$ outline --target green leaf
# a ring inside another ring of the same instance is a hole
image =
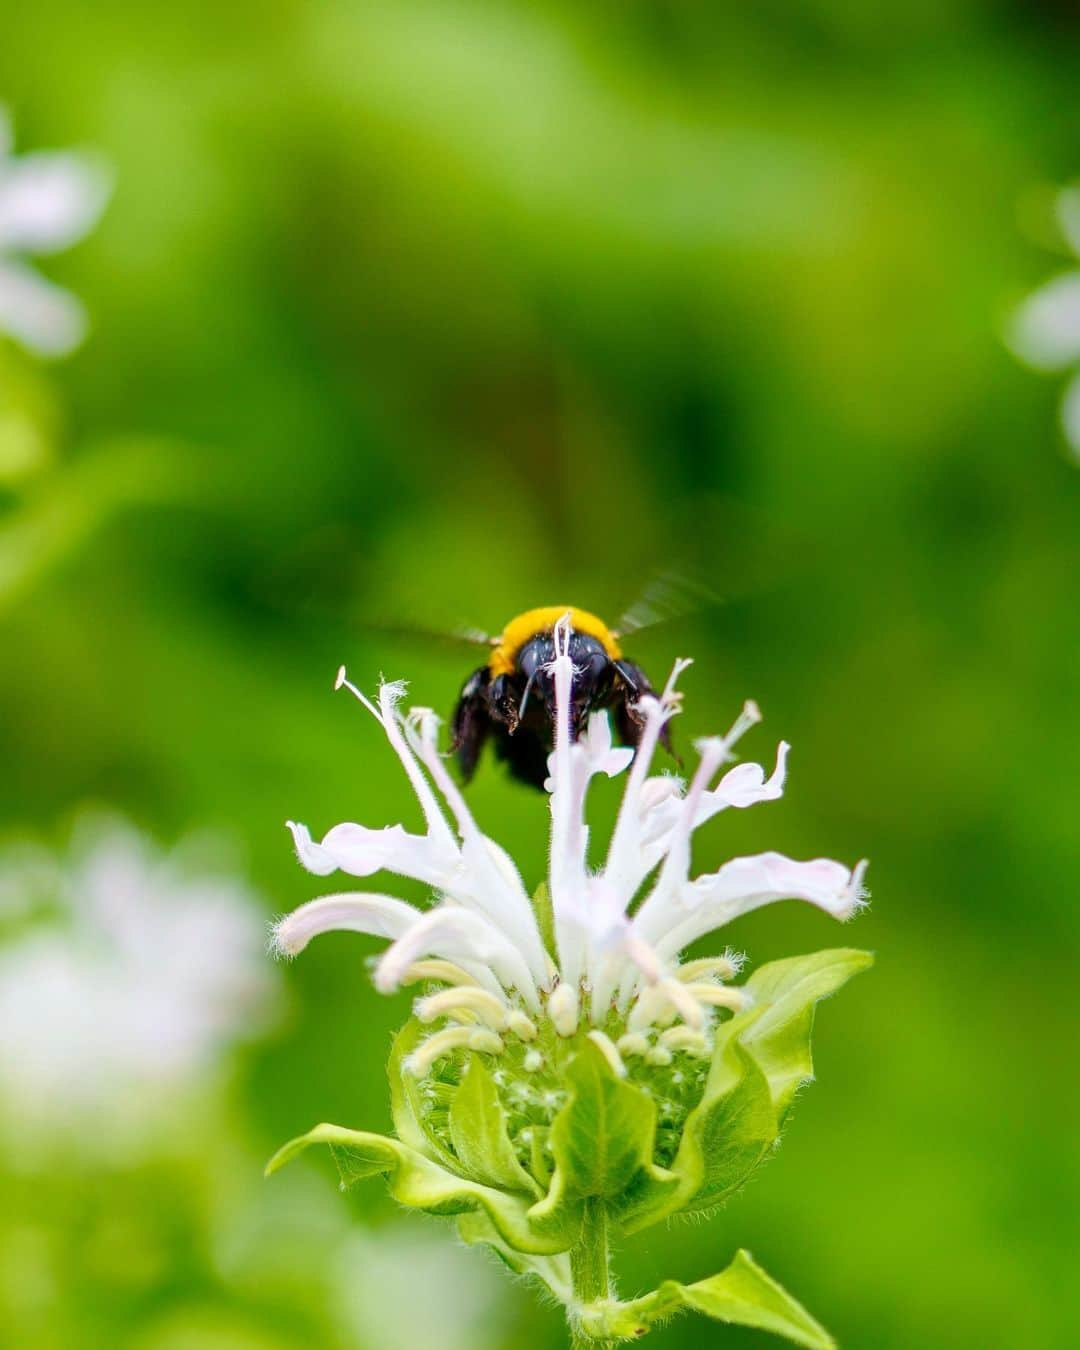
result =
[[[753,973],[745,987],[754,999],[754,1019],[740,1034],[741,1043],[750,1051],[768,1080],[779,1126],[783,1124],[799,1086],[813,1077],[811,1042],[815,1005],[839,989],[848,979],[873,964],[873,954],[853,949],[832,949],[766,964]]]
[[[494,1083],[484,1064],[473,1056],[450,1106],[449,1127],[458,1166],[466,1175],[477,1181],[506,1190],[524,1192],[534,1197],[540,1194],[539,1186],[520,1164],[508,1134],[506,1114],[502,1106]]]
[[[639,1231],[678,1211],[696,1212],[712,1208],[740,1187],[771,1150],[778,1136],[775,1112],[767,1080],[753,1057],[741,1045],[737,1033],[759,1014],[756,1009],[717,1028],[713,1057],[702,1099],[687,1117],[680,1145],[671,1169],[677,1180],[677,1188],[649,1186],[643,1188],[624,1218],[627,1232]]]
[[[810,1350],[835,1350],[834,1338],[793,1298],[752,1260],[748,1252],[740,1250],[727,1270],[708,1279],[688,1285],[668,1280],[653,1292],[629,1303],[599,1303],[587,1306],[578,1313],[583,1331],[598,1339],[630,1339],[640,1337],[658,1323],[682,1311],[693,1310],[715,1320],[772,1332]]]
[[[416,1081],[404,1068],[404,1061],[416,1046],[423,1029],[417,1018],[410,1018],[395,1035],[387,1068],[391,1097],[391,1109],[395,1132],[400,1140],[408,1146],[441,1162],[445,1162],[445,1150],[425,1132],[422,1125]]]
[[[379,1173],[386,1173],[389,1191],[400,1204],[435,1214],[456,1215],[479,1209],[487,1215],[501,1240],[514,1250],[541,1255],[565,1250],[574,1242],[575,1230],[555,1227],[542,1232],[529,1222],[526,1200],[457,1176],[396,1139],[322,1123],[304,1135],[285,1144],[266,1166],[268,1176],[314,1143],[332,1146],[345,1185]]]
[[[491,1221],[482,1210],[459,1215],[456,1221],[459,1234],[466,1244],[487,1246],[514,1274],[539,1279],[557,1300],[566,1306],[573,1298],[572,1279],[569,1258],[566,1254],[540,1255],[525,1253],[511,1247],[502,1240]]]
[[[653,1163],[656,1111],[652,1097],[618,1078],[594,1042],[585,1039],[564,1072],[571,1096],[550,1127],[549,1142],[555,1165],[549,1193],[532,1211],[534,1221],[542,1225],[570,1210],[579,1224],[582,1201],[589,1196],[608,1199],[610,1216],[617,1221],[643,1188],[654,1187],[661,1192],[675,1192],[676,1177]]]

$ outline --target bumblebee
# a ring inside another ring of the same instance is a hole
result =
[[[473,777],[481,752],[489,739],[513,778],[542,789],[548,775],[547,758],[552,747],[555,712],[555,691],[552,665],[555,655],[555,624],[569,615],[570,633],[567,651],[573,663],[570,718],[571,737],[576,740],[593,710],[612,709],[616,735],[624,744],[637,745],[644,720],[637,706],[640,699],[654,690],[641,668],[623,657],[618,636],[598,616],[569,605],[534,608],[511,619],[497,638],[490,639],[493,648],[488,661],[471,675],[462,689],[453,714],[451,745],[465,783]],[[661,739],[670,752],[671,746],[666,725]]]

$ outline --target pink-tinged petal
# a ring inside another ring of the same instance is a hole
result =
[[[0,248],[8,251],[32,253],[49,253],[65,249],[83,237],[99,219],[111,192],[112,177],[103,163],[89,156],[66,152],[50,152],[27,155],[0,165]]]
[[[276,923],[272,933],[272,947],[281,955],[294,956],[304,949],[314,937],[330,931],[350,931],[397,940],[422,917],[422,912],[395,898],[379,894],[340,893],[313,900],[301,906]]]

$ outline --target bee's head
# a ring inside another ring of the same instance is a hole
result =
[[[569,639],[568,654],[574,667],[571,688],[571,735],[576,738],[609,675],[611,661],[600,640],[587,634],[572,632]],[[550,720],[554,721],[556,714],[555,689],[553,664],[556,653],[553,635],[549,632],[535,636],[523,645],[518,654],[517,669],[524,682],[518,715],[522,719],[529,704],[534,699],[542,704]]]

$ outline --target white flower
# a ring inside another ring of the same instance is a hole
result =
[[[442,1055],[465,1046],[498,1054],[508,1035],[528,1041],[536,1037],[538,1018],[549,1018],[560,1036],[574,1035],[584,1021],[614,1066],[623,1054],[671,1054],[651,1037],[706,1035],[716,1008],[744,1006],[743,991],[723,986],[740,964],[732,955],[680,964],[680,954],[691,942],[757,907],[787,898],[803,899],[844,920],[862,905],[864,862],[853,870],[824,858],[801,863],[773,852],[731,860],[715,872],[691,878],[691,835],[720,811],[778,798],[783,792],[788,746],[781,742],[771,776],[756,764],[737,765],[712,784],[738,738],[761,718],[755,705],[748,703],[727,735],[699,742],[699,765],[688,787],[673,777],[650,777],[650,766],[665,723],[680,707],[675,684],[688,662],[677,662],[662,696],[642,699],[643,732],[636,752],[612,747],[606,713],[593,714],[585,736],[572,743],[569,718],[572,663],[567,652],[568,620],[557,624],[553,666],[557,711],[553,752],[549,758],[551,826],[548,885],[554,928],[553,951],[546,951],[536,912],[514,863],[477,826],[437,749],[437,718],[427,709],[403,718],[398,709],[404,686],[383,684],[376,707],[339,673],[338,687],[346,686],[380,722],[416,790],[428,828],[412,836],[398,826],[377,830],[350,823],[336,826],[316,845],[305,827],[290,823],[301,863],[320,876],[336,868],[360,877],[385,869],[429,884],[436,902],[425,911],[382,894],[340,893],[305,904],[274,926],[277,951],[293,956],[318,934],[345,928],[391,939],[376,967],[375,983],[383,993],[420,980],[449,986],[416,1004],[421,1022],[448,1021],[413,1053],[412,1066],[420,1074]],[[597,869],[590,866],[585,804],[590,779],[598,773],[614,776],[630,769],[606,859]]]
[[[86,311],[75,296],[41,277],[22,260],[24,255],[40,255],[61,251],[79,240],[97,223],[111,190],[111,177],[100,160],[75,152],[45,152],[13,157],[10,118],[0,105],[0,328],[40,355],[58,357],[74,349],[84,338],[87,326]]]
[[[55,1137],[91,1151],[143,1144],[188,1094],[197,1092],[231,1046],[264,1024],[274,986],[265,968],[262,906],[238,880],[207,871],[195,840],[164,856],[129,825],[96,822],[83,825],[69,858],[13,846],[0,855],[0,916],[13,924],[14,935],[0,946],[0,1122],[20,1146]]]
[[[1007,334],[1008,344],[1020,358],[1037,369],[1052,372],[1069,370],[1073,372],[1065,388],[1061,406],[1061,418],[1067,440],[1076,458],[1080,460],[1080,268],[1075,268],[1047,282],[1033,293],[1013,315]],[[1057,222],[1064,239],[1073,253],[1080,259],[1080,187],[1070,187],[1058,192],[1055,202]]]

